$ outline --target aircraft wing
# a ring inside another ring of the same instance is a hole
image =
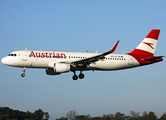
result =
[[[84,66],[88,65],[92,63],[95,63],[96,61],[103,60],[105,57],[107,55],[114,52],[119,42],[118,40],[117,42],[113,47],[112,49],[104,53],[98,55],[83,59],[75,61],[69,61],[65,63],[73,64],[77,66],[80,66],[78,65],[83,66]]]

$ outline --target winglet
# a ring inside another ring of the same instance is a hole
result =
[[[118,45],[119,41],[119,39],[117,42],[110,51],[113,52],[115,51]]]

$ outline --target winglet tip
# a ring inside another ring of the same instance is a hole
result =
[[[114,46],[111,51],[115,51],[119,43],[119,39],[116,44]]]

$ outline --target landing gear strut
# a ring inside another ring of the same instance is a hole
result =
[[[25,72],[26,68],[24,66],[22,71],[24,72],[21,74],[21,77],[25,77]]]
[[[73,78],[72,76],[73,80],[77,80],[78,78],[78,77],[75,72],[76,71],[72,71],[74,72]],[[84,73],[83,75],[82,71],[80,71],[79,78],[82,79],[84,78]]]
[[[78,78],[78,77],[75,73],[75,72],[74,70],[74,74],[72,78],[74,79],[72,80],[77,80]]]

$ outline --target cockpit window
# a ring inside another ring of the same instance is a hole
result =
[[[10,54],[7,56],[18,56],[15,54]]]

